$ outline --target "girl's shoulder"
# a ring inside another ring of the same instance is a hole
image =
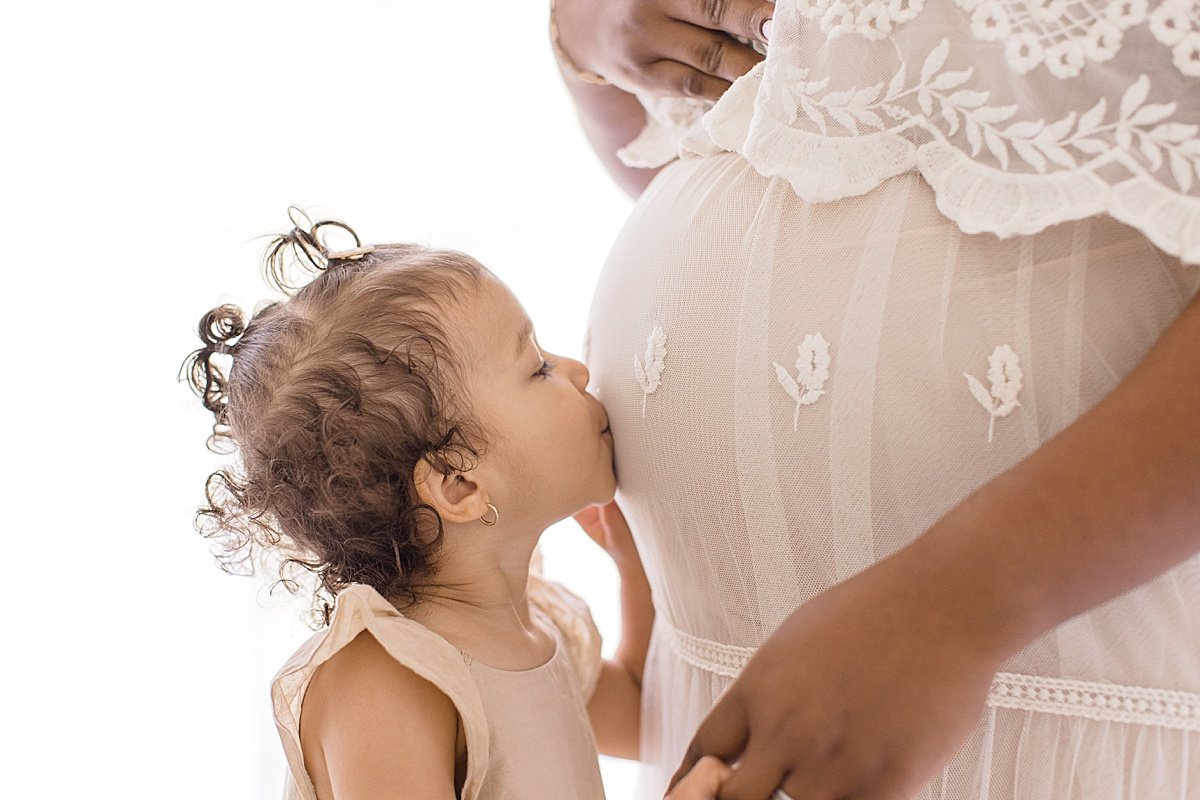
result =
[[[312,799],[316,797],[313,780],[305,768],[304,753],[300,738],[300,719],[308,690],[316,686],[317,708],[353,701],[351,695],[377,683],[403,695],[402,701],[437,717],[439,708],[452,707],[461,723],[466,755],[461,797],[466,800],[477,795],[488,760],[489,741],[482,700],[462,653],[437,634],[401,614],[373,588],[352,584],[339,594],[329,626],[313,635],[286,663],[272,681],[271,690],[276,725],[287,757],[296,796]],[[339,679],[314,681],[319,670]],[[328,698],[330,691],[346,697]]]
[[[531,572],[528,598],[531,605],[543,614],[558,631],[579,680],[584,699],[590,700],[599,678],[603,662],[601,653],[602,638],[585,601],[561,584],[546,579],[536,572]]]

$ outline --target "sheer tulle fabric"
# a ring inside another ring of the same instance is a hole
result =
[[[887,177],[862,194],[827,203],[806,203],[786,177],[764,178],[740,154],[724,153],[669,164],[644,194],[614,246],[594,296],[586,352],[595,388],[608,410],[616,443],[619,497],[645,560],[659,614],[644,687],[645,797],[659,797],[698,723],[750,654],[796,606],[910,542],[971,491],[1029,454],[1105,395],[1131,370],[1200,286],[1200,272],[1157,250],[1140,232],[1106,216],[1064,223],[1032,236],[967,235],[939,211],[934,190],[916,171]],[[1200,559],[1193,559],[1142,587],[1061,626],[1012,658],[977,731],[923,795],[928,798],[1177,798],[1200,797]],[[1002,417],[982,404],[966,376],[1015,391],[1019,404]],[[1000,346],[1008,346],[1016,361],[991,363]]]

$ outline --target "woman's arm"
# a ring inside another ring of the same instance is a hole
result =
[[[616,564],[621,582],[622,634],[614,659],[604,662],[599,680],[587,707],[598,747],[603,754],[633,759],[639,758],[640,709],[642,677],[654,619],[650,588],[628,526],[615,500],[604,507],[591,507],[575,516],[582,528],[610,554]]]
[[[300,736],[306,766],[320,800],[378,800],[385,798],[409,800],[453,800],[456,796],[456,755],[457,713],[449,698],[434,686],[395,661],[371,635],[365,631],[318,669],[305,694],[302,710]]]
[[[917,558],[958,565],[943,578],[950,590],[973,597],[984,608],[1002,652],[1015,652],[1031,640],[1069,618],[1140,585],[1200,551],[1200,295],[1196,296],[1135,368],[1107,397],[1020,463],[985,486],[944,517],[915,545]]]
[[[1200,296],[1196,297],[1113,392],[1026,459],[975,492],[908,547],[798,608],[762,647],[699,728],[676,779],[705,753],[740,764],[718,794],[720,798],[766,797],[778,786],[794,796],[913,796],[950,759],[977,724],[994,674],[1013,652],[1065,620],[1133,588],[1200,551]]]
[[[636,199],[661,168],[647,169],[628,167],[617,158],[617,151],[633,140],[644,129],[646,118],[644,109],[637,97],[611,85],[604,86],[585,83],[567,70],[559,68],[564,82],[574,101],[582,128],[601,162],[620,187]]]

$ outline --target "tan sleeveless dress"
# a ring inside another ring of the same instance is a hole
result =
[[[586,708],[601,671],[600,636],[584,603],[561,586],[531,576],[530,601],[534,617],[556,637],[555,655],[542,666],[522,671],[499,670],[480,663],[416,621],[404,616],[375,590],[363,585],[351,585],[339,595],[330,626],[311,637],[288,661],[272,681],[273,713],[290,769],[285,794],[289,800],[316,800],[316,793],[305,767],[298,734],[305,691],[317,668],[366,629],[394,659],[439,688],[456,706],[467,745],[467,767],[461,800],[494,800],[517,798],[524,800],[604,800],[596,747]]]

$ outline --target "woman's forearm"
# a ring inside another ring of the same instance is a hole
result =
[[[563,80],[574,101],[585,134],[604,166],[620,186],[633,198],[637,198],[655,175],[659,169],[641,169],[625,166],[617,156],[617,151],[635,138],[644,128],[646,121],[644,108],[636,97],[611,85],[586,84],[568,71],[559,67]]]
[[[896,557],[946,590],[946,602],[960,606],[955,613],[976,617],[965,628],[978,631],[982,645],[994,648],[1001,659],[1059,623],[1142,584],[1200,551],[1200,299],[1197,295],[1160,338],[1137,367],[1105,398],[1030,456],[974,493]]]

